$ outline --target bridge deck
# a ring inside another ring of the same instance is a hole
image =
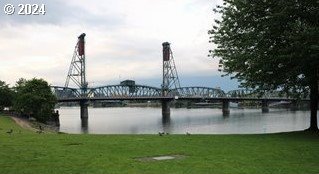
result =
[[[179,98],[171,97],[99,97],[91,98],[85,97],[79,98],[72,98],[58,99],[58,102],[76,102],[85,100],[88,101],[101,101],[114,100],[118,100],[125,101],[123,100],[149,101],[164,101],[181,100],[200,101],[204,100],[207,101],[216,101],[220,102],[225,101],[235,102],[244,101],[270,101],[274,102],[283,101],[294,101],[297,99],[283,98],[239,98],[229,97],[215,98],[195,97],[177,97]],[[309,101],[309,99],[301,99],[301,101]]]
[[[130,86],[126,85],[111,85],[94,88],[87,88],[83,96],[83,90],[72,88],[58,87],[52,86],[52,89],[56,96],[59,102],[74,102],[86,100],[88,101],[111,100],[145,100],[149,101],[154,100],[168,101],[175,100],[183,100],[204,101],[202,100],[211,101],[228,101],[232,102],[245,101],[293,101],[298,99],[291,98],[284,95],[277,91],[267,92],[260,96],[252,91],[246,90],[236,90],[225,93],[223,90],[219,89],[204,87],[185,87],[173,89],[170,90],[164,95],[168,97],[162,97],[162,90],[159,88],[147,86],[139,85],[134,85]],[[309,97],[306,97],[300,100],[303,101],[309,101]]]

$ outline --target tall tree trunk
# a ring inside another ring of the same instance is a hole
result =
[[[311,113],[310,126],[309,130],[312,131],[318,131],[318,125],[317,127],[318,122],[317,118],[318,102],[318,79],[317,74],[318,74],[317,70],[316,70],[310,83],[310,105]]]

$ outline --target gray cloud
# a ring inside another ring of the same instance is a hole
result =
[[[119,1],[107,0],[97,0],[91,1],[80,0],[0,0],[0,10],[8,3],[15,5],[22,3],[46,4],[46,16],[21,16],[15,15],[9,16],[0,11],[0,59],[0,80],[4,80],[12,84],[20,77],[30,78],[39,77],[46,79],[52,84],[63,86],[78,34],[86,33],[87,74],[90,85],[112,84],[130,78],[140,81],[139,83],[146,84],[150,83],[152,78],[157,87],[161,83],[162,67],[162,42],[171,42],[177,67],[181,80],[193,82],[186,77],[196,78],[202,76],[211,76],[216,75],[218,62],[206,57],[210,46],[208,42],[207,30],[210,26],[211,9],[216,1],[204,0],[189,0],[185,1],[177,0],[123,0]],[[208,84],[208,79],[203,81]]]

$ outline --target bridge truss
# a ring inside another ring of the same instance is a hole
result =
[[[77,101],[82,99],[93,100],[122,100],[151,100],[172,99],[170,100],[179,99],[191,99],[224,100],[232,100],[236,101],[241,100],[272,100],[281,101],[294,100],[294,99],[282,94],[279,91],[267,92],[263,95],[259,95],[259,94],[251,90],[233,90],[226,93],[221,89],[205,87],[183,87],[170,90],[167,95],[163,97],[161,88],[159,88],[143,85],[136,85],[131,86],[118,84],[120,85],[114,85],[104,86],[93,88],[88,88],[87,96],[83,97],[81,94],[81,89],[65,87],[51,86],[52,91],[55,95],[59,101]]]
[[[104,86],[95,88],[91,88],[89,91],[89,96],[98,98],[99,97],[108,97],[112,98],[117,97],[126,97],[130,98],[135,97],[159,97],[161,94],[161,89],[159,88],[141,85],[127,86],[129,85],[110,85],[108,86]]]
[[[229,98],[250,98],[255,99],[253,98],[270,99],[293,99],[284,93],[279,91],[264,91],[263,93],[259,93],[255,91],[251,90],[243,89],[240,89],[236,90],[232,90],[226,93],[226,96]]]
[[[225,98],[226,96],[225,92],[220,89],[205,87],[180,87],[182,88],[178,88],[170,90],[169,95],[170,96],[186,97],[190,97],[207,98]]]
[[[81,93],[81,89],[67,87],[51,86],[51,90],[53,93],[57,98],[59,100],[71,98],[80,98],[82,97]]]

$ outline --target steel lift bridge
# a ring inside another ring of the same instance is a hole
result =
[[[229,114],[229,102],[237,102],[246,100],[259,101],[262,103],[262,111],[267,113],[269,102],[290,101],[288,102],[295,101],[295,99],[282,95],[278,92],[274,91],[265,92],[264,95],[258,95],[249,90],[234,90],[226,93],[220,89],[208,87],[201,87],[197,86],[191,87],[181,87],[172,51],[170,47],[170,43],[166,42],[162,43],[163,51],[163,73],[162,84],[160,88],[156,87],[135,84],[135,81],[125,81],[117,85],[109,85],[97,87],[89,87],[86,79],[85,38],[86,34],[82,33],[78,38],[64,87],[55,86],[51,86],[52,90],[56,96],[59,102],[79,102],[81,107],[81,116],[82,120],[88,119],[88,104],[90,101],[117,100],[147,100],[145,101],[156,100],[161,101],[162,105],[162,111],[163,117],[170,117],[170,102],[174,100],[208,101],[222,102],[222,110],[225,115]],[[69,87],[70,82],[76,83],[77,88],[73,88]]]

